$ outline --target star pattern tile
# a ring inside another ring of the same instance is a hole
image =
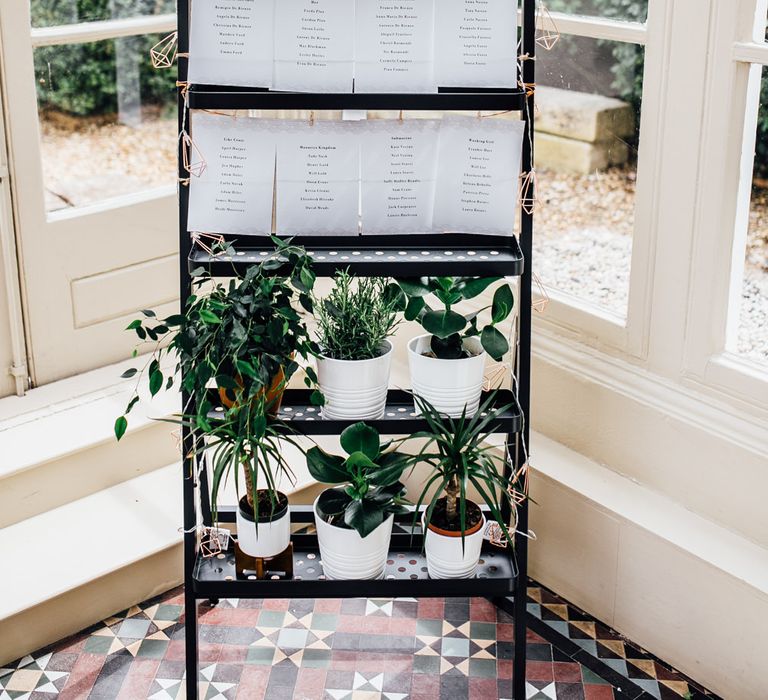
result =
[[[451,700],[458,698],[512,698],[512,659],[514,648],[511,617],[485,599],[398,599],[270,600],[230,599],[199,607],[200,638],[199,697],[205,700],[302,698],[306,700]],[[0,669],[0,700],[42,700],[68,698],[179,700],[185,697],[183,594],[180,588],[117,614],[75,636]],[[526,691],[528,700],[616,700],[652,697],[661,700],[715,698],[690,680],[547,589],[531,582],[528,606],[528,672]]]

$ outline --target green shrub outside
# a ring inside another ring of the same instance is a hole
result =
[[[175,69],[155,70],[150,63],[150,48],[163,37],[156,35],[146,35],[80,44],[42,47],[35,50],[34,63],[39,108],[58,111],[77,116],[109,115],[117,112],[116,42],[122,42],[138,59],[141,104],[168,107],[175,103]],[[173,0],[163,0],[31,0],[31,12],[32,26],[39,27],[69,23],[174,11]]]
[[[598,45],[609,45],[615,62],[611,69],[613,80],[612,87],[618,96],[633,106],[639,119],[643,84],[644,52],[631,43],[597,41]],[[546,0],[550,10],[597,16],[612,19],[644,22],[647,16],[648,0]],[[761,85],[760,106],[758,117],[754,173],[756,177],[768,177],[768,69],[764,69]]]

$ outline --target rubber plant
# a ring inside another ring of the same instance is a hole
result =
[[[382,524],[390,514],[406,512],[404,496],[405,487],[400,481],[403,472],[413,459],[413,456],[390,449],[394,442],[381,443],[378,431],[364,422],[359,422],[348,427],[341,433],[340,443],[347,456],[330,455],[316,445],[307,452],[307,463],[310,474],[321,483],[344,485],[344,488],[328,489],[321,494],[317,503],[318,514],[327,522],[338,527],[354,529],[364,538]]]
[[[419,322],[427,333],[431,334],[430,349],[437,359],[459,359],[468,356],[464,347],[464,339],[479,335],[484,350],[496,361],[500,361],[509,349],[508,341],[496,326],[508,318],[514,308],[514,294],[507,281],[496,289],[491,305],[467,315],[459,313],[454,307],[461,302],[475,298],[502,279],[498,277],[482,278],[460,277],[425,277],[418,279],[402,279],[397,281],[407,298],[405,320]],[[478,321],[480,314],[490,308],[490,320],[482,325]],[[437,300],[442,308],[433,308],[429,302],[430,296]]]

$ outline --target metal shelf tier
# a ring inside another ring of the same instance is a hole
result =
[[[354,274],[367,276],[408,277],[457,275],[462,276],[521,276],[524,270],[524,261],[517,237],[466,233],[428,235],[420,238],[419,244],[414,244],[413,237],[393,235],[336,236],[295,236],[294,241],[306,248],[314,263],[313,267],[318,276],[331,276],[340,269],[348,269]],[[242,247],[235,241],[236,256],[214,255],[200,249],[194,249],[189,256],[189,272],[204,266],[213,276],[227,276],[236,273],[241,274],[249,267],[262,261],[274,248],[269,237],[251,237]]]
[[[511,595],[517,571],[514,557],[510,551],[485,543],[476,577],[471,579],[435,580],[428,577],[426,560],[422,546],[422,534],[419,530],[411,534],[412,514],[398,516],[394,525],[390,549],[383,579],[372,581],[347,580],[343,581],[325,580],[316,535],[312,533],[299,532],[292,535],[294,547],[294,579],[260,580],[236,577],[234,550],[212,558],[197,557],[193,578],[194,593],[199,598],[295,598],[384,597],[417,597],[474,596],[501,597]],[[291,510],[292,525],[305,528],[314,522],[311,506],[294,506]],[[222,514],[222,520],[230,518]]]
[[[469,111],[522,110],[525,104],[525,92],[520,90],[504,89],[456,88],[440,88],[438,93],[391,94],[387,93],[316,93],[278,92],[255,88],[192,85],[188,93],[189,107],[195,109],[257,109],[341,110],[346,109],[391,110],[395,104],[397,109],[410,110],[465,110]]]
[[[288,424],[298,433],[309,435],[337,435],[357,420],[346,420],[324,419],[321,414],[321,408],[311,405],[309,399],[310,391],[303,389],[290,389],[285,392],[277,417]],[[400,435],[409,434],[427,428],[426,421],[416,412],[412,395],[405,390],[389,390],[384,416],[379,419],[366,421],[367,424],[376,428],[380,434],[391,435]],[[513,393],[508,390],[499,390],[497,406],[504,406],[514,404],[513,408],[504,412],[493,427],[494,432],[511,434],[520,432],[523,425],[522,416]],[[214,420],[221,415],[222,408],[218,407],[210,411],[209,418]],[[214,391],[211,395],[212,402],[217,399]]]

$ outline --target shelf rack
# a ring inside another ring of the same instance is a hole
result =
[[[199,470],[190,454],[199,436],[185,429],[182,434],[183,454],[186,697],[191,700],[198,698],[198,606],[200,599],[298,597],[415,597],[486,596],[508,609],[511,595],[514,624],[513,699],[525,700],[527,560],[528,501],[517,509],[517,531],[513,549],[500,549],[485,545],[477,578],[465,580],[431,580],[426,576],[420,528],[412,528],[413,516],[403,516],[396,522],[385,577],[380,581],[324,581],[310,507],[291,507],[294,550],[294,578],[290,580],[253,580],[236,578],[232,551],[213,558],[203,558],[199,552],[196,531],[199,512],[205,525],[212,525],[206,469]],[[519,236],[507,237],[460,233],[413,236],[401,235],[299,236],[295,240],[310,252],[318,276],[332,276],[337,270],[349,268],[355,275],[403,277],[443,275],[521,277],[515,376],[516,408],[501,415],[494,430],[506,435],[506,447],[513,460],[508,476],[525,465],[529,440],[531,313],[533,214],[521,209]],[[180,0],[178,7],[179,130],[189,125],[188,109],[424,110],[519,111],[525,122],[522,161],[523,172],[532,171],[533,91],[467,88],[442,88],[436,94],[309,94],[207,85],[187,85],[190,0]],[[243,245],[227,235],[236,252],[232,257],[213,256],[193,246],[186,224],[189,199],[188,174],[183,168],[185,144],[179,140],[179,190],[180,299],[190,297],[193,271],[203,266],[216,276],[239,274],[260,261],[271,248],[268,241],[250,237]],[[286,391],[280,415],[301,435],[339,434],[348,422],[322,419],[305,390]],[[390,390],[384,417],[371,423],[383,434],[408,434],[424,426],[407,391]],[[521,54],[530,60],[521,60],[518,83],[533,86],[536,42],[536,0],[522,0]],[[235,522],[234,508],[218,508],[219,522]],[[509,391],[498,399],[505,404],[515,398]]]

